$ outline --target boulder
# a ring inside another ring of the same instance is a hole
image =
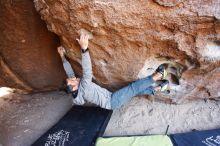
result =
[[[171,64],[175,67],[178,63],[177,69],[179,76],[174,77],[178,84],[173,83],[170,87],[171,93],[156,96],[157,98],[176,103],[185,101],[189,99],[208,98],[219,98],[220,94],[219,87],[220,89],[220,47],[219,43],[220,33],[220,10],[220,2],[215,0],[204,1],[202,0],[197,1],[189,0],[174,0],[170,1],[164,0],[142,1],[112,0],[84,0],[80,1],[68,0],[34,0],[36,9],[40,14],[42,19],[46,21],[48,29],[57,34],[60,38],[62,45],[67,48],[68,56],[71,60],[76,71],[79,75],[81,71],[80,65],[81,63],[80,48],[75,40],[80,33],[90,32],[93,36],[89,45],[93,67],[94,81],[112,91],[116,90],[130,82],[151,74],[161,63]]]

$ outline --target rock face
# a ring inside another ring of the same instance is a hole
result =
[[[220,94],[220,47],[219,43],[220,37],[220,0],[199,1],[187,0],[174,0],[170,1],[164,0],[137,1],[119,0],[84,0],[80,1],[70,0],[35,0],[35,7],[47,24],[48,29],[56,34],[60,37],[62,45],[68,48],[68,57],[72,59],[72,64],[75,68],[76,72],[80,74],[80,49],[75,40],[79,33],[87,31],[93,34],[93,38],[90,42],[90,50],[92,59],[94,78],[97,83],[109,89],[114,90],[125,85],[129,82],[150,74],[162,63],[167,63],[175,71],[180,75],[170,76],[171,86],[171,93],[168,95],[164,94],[156,97],[178,103],[187,99],[204,98],[219,98]]]
[[[58,55],[56,50],[56,46],[59,45],[59,39],[52,33],[47,30],[46,25],[44,21],[40,19],[40,15],[36,12],[33,1],[27,0],[17,1],[5,0],[1,0],[0,3],[0,32],[1,30],[0,41],[0,87],[5,86],[17,88],[22,90],[35,92],[36,91],[43,91],[48,90],[57,89],[62,86],[65,75],[62,66],[61,61]]]

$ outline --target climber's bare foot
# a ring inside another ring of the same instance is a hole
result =
[[[155,72],[152,76],[152,77],[154,81],[161,80],[163,76],[161,73]]]
[[[154,90],[158,92],[159,91],[161,90],[161,87],[159,86],[155,87],[154,86]]]

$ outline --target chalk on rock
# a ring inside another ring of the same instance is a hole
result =
[[[211,41],[207,43],[206,46],[205,45],[203,49],[202,47],[199,51],[200,54],[205,60],[210,61],[219,61],[220,59],[220,42],[216,41],[212,42]]]
[[[89,40],[92,39],[93,39],[93,34],[87,30],[82,28],[83,29],[81,29],[78,31],[79,35],[80,35],[84,34],[89,35]]]

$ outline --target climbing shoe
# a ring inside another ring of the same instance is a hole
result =
[[[159,86],[161,87],[160,91],[163,92],[168,91],[169,81],[167,80],[160,80],[161,82]]]
[[[168,74],[165,68],[165,66],[166,65],[162,64],[156,69],[156,72],[160,73],[162,75],[162,79],[166,79],[165,78],[167,75]]]

